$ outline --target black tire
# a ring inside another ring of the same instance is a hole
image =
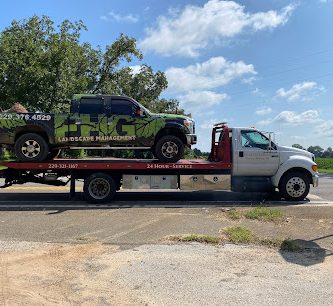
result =
[[[104,173],[96,173],[87,177],[84,181],[84,185],[83,189],[85,198],[89,203],[93,203],[97,204],[110,202],[114,197],[116,193],[116,184],[114,179],[110,176]]]
[[[20,161],[25,162],[40,162],[46,159],[49,150],[48,145],[44,138],[38,134],[32,133],[27,133],[19,137],[16,142],[14,147],[16,156]]]
[[[48,160],[52,160],[57,157],[58,157],[59,153],[60,155],[61,149],[52,149],[48,154],[46,159]]]
[[[290,172],[283,176],[279,184],[279,190],[281,197],[289,201],[300,201],[305,199],[309,192],[310,188],[310,181],[307,175],[301,172]]]
[[[184,145],[182,141],[178,137],[171,135],[167,136],[164,136],[157,141],[155,148],[155,154],[154,154],[159,160],[163,162],[172,163],[176,162],[182,158],[184,153]]]

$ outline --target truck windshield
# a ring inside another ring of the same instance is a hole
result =
[[[250,131],[243,130],[245,131],[241,131],[241,145],[244,147],[259,148],[263,150],[267,150],[269,146],[269,140],[266,136],[261,133],[257,131],[249,130]],[[272,148],[275,148],[275,144],[271,142]]]

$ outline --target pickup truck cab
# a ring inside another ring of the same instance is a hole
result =
[[[60,148],[82,148],[91,149],[105,147],[116,149],[137,149],[152,150],[154,154],[161,162],[175,162],[182,158],[185,146],[190,146],[196,143],[195,127],[194,122],[190,117],[174,114],[154,114],[132,98],[123,96],[93,95],[80,94],[75,95],[71,103],[70,113],[58,114],[32,113],[0,113],[0,143],[13,146],[17,157],[21,161],[38,162],[56,157]]]

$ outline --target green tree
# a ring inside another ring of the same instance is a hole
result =
[[[20,101],[30,110],[40,110],[47,111],[64,109],[68,106],[69,97],[94,85],[98,74],[97,70],[101,55],[99,50],[95,50],[87,43],[79,43],[80,36],[85,27],[81,21],[73,22],[65,20],[57,28],[48,16],[34,17],[20,21],[13,21],[10,27],[6,28],[0,35],[0,95],[1,107],[5,108],[10,106],[13,102]]]
[[[137,74],[132,69],[125,66],[135,58],[141,60],[144,56],[137,48],[135,39],[122,34],[111,44],[106,46],[104,51],[100,48],[95,49],[88,43],[82,43],[80,39],[82,31],[87,30],[82,21],[72,22],[65,20],[58,26],[47,16],[35,16],[21,21],[13,21],[10,26],[0,33],[0,107],[4,109],[10,107],[14,102],[19,101],[31,111],[39,110],[44,112],[55,111],[68,111],[69,103],[74,93],[93,93],[126,95],[132,97],[150,109],[154,112],[184,113],[176,99],[160,99],[161,92],[167,88],[167,80],[165,74],[160,71],[155,72],[148,64],[143,64]]]
[[[332,147],[328,147],[327,150],[326,150],[322,153],[322,157],[328,158],[332,158],[333,156],[333,152]]]
[[[317,157],[321,157],[324,150],[324,149],[319,146],[311,146],[306,150],[314,154],[316,158]]]

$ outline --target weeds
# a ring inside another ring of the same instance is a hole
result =
[[[185,235],[175,236],[177,235],[168,236],[167,239],[172,241],[185,242],[197,242],[211,244],[217,244],[221,242],[221,238],[219,237],[208,235],[188,234],[189,235]]]
[[[280,209],[276,208],[261,207],[257,207],[246,212],[245,214],[245,218],[254,220],[252,219],[263,221],[276,221],[281,220],[283,216],[283,212]]]
[[[253,241],[255,237],[251,230],[241,226],[236,226],[238,227],[230,227],[223,230],[225,231],[223,231],[226,235],[229,241],[233,243],[249,243]]]
[[[227,211],[226,212],[227,217],[232,220],[239,220],[244,217],[247,219],[263,221],[277,222],[281,220],[283,217],[283,213],[280,209],[276,208],[261,207],[257,207],[249,210],[243,210],[231,209]]]
[[[232,220],[237,220],[241,219],[242,216],[241,211],[234,209],[232,209],[226,212],[229,219],[230,218]]]

